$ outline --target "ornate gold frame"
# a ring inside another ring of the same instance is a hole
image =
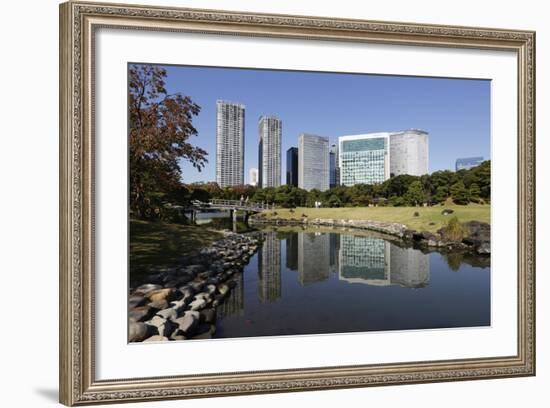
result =
[[[126,5],[69,2],[60,5],[60,401],[67,405],[228,395],[307,390],[535,375],[535,32],[525,31],[325,18]],[[105,26],[146,30],[180,31],[251,36],[260,36],[421,45],[514,51],[517,55],[518,69],[518,284],[518,347],[516,355],[489,358],[372,365],[366,365],[154,378],[118,379],[99,381],[94,377],[94,288],[93,202],[94,192],[93,167],[93,106],[93,53],[95,29]]]

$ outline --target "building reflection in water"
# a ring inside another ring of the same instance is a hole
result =
[[[274,232],[269,232],[265,235],[263,244],[258,254],[258,272],[259,276],[258,287],[258,295],[261,302],[272,302],[281,297],[281,241]]]
[[[326,280],[329,276],[330,254],[330,245],[329,234],[323,233],[298,233],[298,263],[299,281],[301,285],[306,285],[312,283]]]
[[[339,276],[340,280],[344,280],[353,283],[367,283],[373,285],[386,285],[390,284],[391,269],[390,260],[390,243],[381,239],[375,239],[364,236],[345,235],[341,237],[341,247],[339,253],[340,263]]]
[[[244,274],[241,272],[235,274],[232,278],[233,281],[235,281],[236,285],[230,292],[229,296],[219,305],[217,309],[218,317],[222,318],[227,316],[236,315],[242,315],[244,310]]]
[[[286,260],[285,264],[287,269],[294,271],[298,270],[298,233],[291,233],[285,238],[286,250]]]
[[[417,288],[427,286],[429,282],[429,256],[420,251],[410,248],[401,248],[382,239],[364,236],[345,235],[341,236],[341,246],[339,254],[340,267],[339,272],[339,279],[354,283],[361,283],[380,286],[395,285],[411,288]]]

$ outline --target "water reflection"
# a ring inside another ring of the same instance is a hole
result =
[[[330,241],[328,234],[314,233],[309,234],[303,233],[298,234],[298,271],[299,281],[302,286],[317,282],[326,280],[329,276]]]
[[[244,310],[244,277],[243,273],[236,273],[232,279],[236,284],[225,301],[220,304],[217,310],[218,316],[222,318],[227,316],[236,315],[242,315]]]
[[[258,272],[259,276],[258,287],[258,296],[262,302],[272,302],[281,297],[281,242],[274,231],[266,234],[262,247],[258,254]]]

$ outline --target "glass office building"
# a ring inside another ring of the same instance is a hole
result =
[[[286,184],[293,186],[298,187],[298,147],[292,147],[287,150],[286,155]]]
[[[282,127],[282,121],[278,118],[274,116],[260,116],[258,127],[259,137],[259,155],[258,159],[259,163],[259,173],[258,184],[261,188],[272,187],[278,187],[281,183],[281,149]]]
[[[309,191],[313,189],[324,191],[329,189],[329,142],[328,138],[304,133],[299,136],[298,163],[298,187]]]
[[[456,160],[456,162],[455,167],[456,171],[462,170],[466,170],[470,169],[479,165],[483,162],[483,157],[472,157],[468,158],[460,158]]]
[[[390,133],[374,133],[370,134],[349,136],[343,136],[339,138],[339,156],[340,182],[342,185],[351,186],[357,184],[376,184],[384,182],[390,175],[390,153],[389,149]]]

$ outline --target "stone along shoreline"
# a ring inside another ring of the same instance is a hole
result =
[[[465,237],[455,240],[447,238],[445,232],[445,228],[442,228],[435,233],[424,231],[418,231],[410,229],[405,224],[367,220],[329,219],[304,217],[299,219],[295,218],[267,218],[254,216],[250,220],[250,224],[263,225],[296,226],[322,226],[346,228],[375,231],[384,234],[399,238],[407,242],[413,243],[421,247],[430,248],[437,248],[449,250],[454,250],[469,251],[481,255],[490,255],[490,241],[491,231],[490,224],[477,221],[469,221],[463,224],[465,231]]]
[[[181,265],[176,267],[157,269],[138,287],[130,289],[129,304],[129,342],[161,341],[211,338],[216,329],[217,308],[226,300],[237,283],[236,279],[250,259],[259,248],[261,237],[260,233],[237,234],[227,231],[224,238],[184,259]]]

